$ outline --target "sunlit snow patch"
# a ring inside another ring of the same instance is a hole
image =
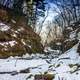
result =
[[[2,23],[0,23],[0,31],[6,31],[10,29],[10,27]]]

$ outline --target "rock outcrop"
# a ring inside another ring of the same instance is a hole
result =
[[[4,13],[2,14],[6,15],[2,17],[0,14],[0,58],[6,58],[12,56],[22,56],[23,54],[30,53],[28,54],[35,53],[42,53],[43,51],[43,47],[41,43],[40,44],[41,39],[40,39],[39,35],[38,35],[33,31],[31,27],[27,26],[26,27],[26,22],[24,18],[25,17],[22,17],[17,21],[12,20],[11,22],[7,23],[5,19],[8,19],[6,18],[7,16],[6,11],[3,11]],[[0,13],[2,13],[2,9],[1,11],[0,9]]]

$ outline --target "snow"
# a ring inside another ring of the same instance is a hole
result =
[[[4,23],[0,23],[0,31],[6,31],[10,29],[10,26],[5,25]]]
[[[67,27],[68,30],[73,30],[73,28],[71,27]]]
[[[72,39],[76,37],[76,32],[71,32],[70,37],[69,35],[70,39]]]
[[[80,40],[80,31],[77,35],[79,40]]]
[[[16,43],[17,45],[17,42],[13,40],[13,41],[4,42],[0,42],[0,46],[1,45],[6,47],[6,45],[10,45],[11,47],[15,45]]]
[[[21,59],[18,57],[13,58],[11,57],[7,59],[0,59],[0,80],[34,80],[34,76],[37,74],[44,74],[46,71],[48,74],[52,74],[56,76],[55,77],[53,80],[80,80],[79,78],[80,76],[80,70],[76,70],[79,68],[80,69],[78,66],[79,64],[80,66],[80,58],[77,52],[76,52],[78,45],[77,43],[74,47],[67,51],[63,54],[61,55],[57,58],[41,58],[45,56],[46,55],[43,55],[41,56],[41,54],[34,54],[36,55],[32,54],[31,56],[27,54],[26,53],[26,58],[24,54],[23,59]],[[1,74],[1,72],[15,72],[15,71],[19,74],[12,75],[8,73],[4,74]],[[25,70],[28,69],[31,71],[27,73],[18,73],[22,70]],[[37,56],[38,58],[35,57]],[[41,57],[39,57],[40,55]],[[31,57],[33,58],[30,58]],[[71,65],[73,66],[70,66]],[[30,76],[32,77],[29,77]]]

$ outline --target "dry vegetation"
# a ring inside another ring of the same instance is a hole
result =
[[[0,58],[6,58],[10,56],[22,56],[23,54],[30,53],[28,54],[35,53],[39,53],[43,52],[43,47],[41,43],[40,44],[41,39],[40,39],[39,35],[38,35],[33,31],[31,27],[27,26],[26,27],[26,23],[25,18],[21,17],[18,22],[17,20],[16,23],[14,23],[10,21],[10,22],[5,25],[8,25],[9,27],[9,29],[5,31],[1,31],[0,29]],[[0,10],[0,14],[1,14],[3,15],[0,15],[0,19],[3,24],[3,22],[6,23],[5,19],[3,18],[6,18],[8,15],[4,13],[7,13],[4,9],[3,14],[2,11],[3,10]],[[13,44],[12,47],[10,42],[13,42],[14,40],[14,46]]]

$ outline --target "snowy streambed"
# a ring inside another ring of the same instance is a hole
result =
[[[57,58],[52,59],[50,58],[44,59],[40,57],[41,58],[26,59],[11,58],[5,59],[0,59],[0,80],[34,80],[34,76],[37,74],[51,74],[55,76],[53,80],[80,80],[79,77],[80,79],[80,58],[77,52],[76,53],[77,46],[76,44],[73,48],[61,55]]]

